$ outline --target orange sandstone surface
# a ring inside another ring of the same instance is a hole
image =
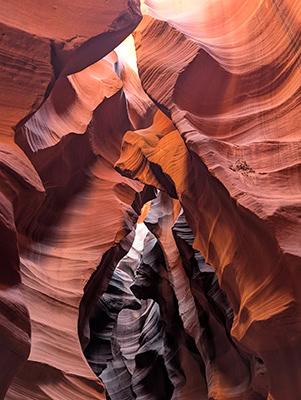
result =
[[[48,1],[10,0],[0,5],[0,228],[1,239],[0,306],[0,399],[15,400],[265,400],[297,400],[301,398],[301,93],[300,44],[301,2],[297,0],[148,0]]]

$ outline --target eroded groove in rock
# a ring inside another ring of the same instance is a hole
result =
[[[146,225],[158,236],[159,241],[150,233],[146,234],[143,246],[139,248],[134,244],[130,252],[119,264],[110,283],[107,291],[100,299],[97,307],[90,321],[91,339],[85,353],[92,368],[105,383],[110,398],[115,400],[139,398],[166,399],[222,399],[263,399],[267,397],[268,384],[264,367],[260,367],[254,356],[245,353],[235,345],[231,338],[230,333],[233,317],[231,306],[218,284],[216,275],[212,267],[204,263],[204,258],[192,248],[193,235],[186,222],[183,214],[177,219],[178,212],[174,213],[174,200],[161,192],[151,204],[150,210],[145,220]],[[189,291],[195,304],[201,337],[200,347],[198,351],[193,333],[187,325],[187,314],[183,313],[183,306],[179,306],[183,290],[177,286],[171,268],[181,268],[186,279],[177,280],[184,283],[187,299]],[[141,331],[141,323],[143,324],[145,300],[153,299],[160,307]],[[171,255],[175,249],[167,239],[168,231],[175,236],[175,242],[183,261],[178,267],[170,265]],[[158,368],[160,359],[166,369],[161,376],[160,391],[158,386],[153,387],[154,376],[150,366]],[[135,306],[135,297],[128,295],[128,287],[142,303],[142,308],[137,311],[125,310]],[[146,338],[155,332],[162,332],[159,336],[155,333],[156,340],[149,338],[155,346],[151,351]],[[128,274],[121,284],[120,276],[126,272]],[[140,334],[143,334],[145,345],[141,346]],[[176,224],[164,223],[171,218]],[[159,359],[155,353],[161,348]],[[228,365],[232,366],[237,373],[229,369]],[[136,237],[141,235],[141,227]],[[168,391],[168,381],[172,390]]]
[[[112,335],[117,322],[118,315],[122,309],[138,309],[142,306],[130,290],[129,288],[132,282],[131,275],[126,271],[119,267],[116,268],[114,272],[105,293],[100,297],[94,310],[89,323],[91,334],[89,339],[89,343],[85,349],[85,355],[94,372],[99,376],[107,366],[107,362],[113,360],[113,353],[111,341]]]
[[[119,243],[130,229],[138,215],[131,209],[137,193],[144,188],[136,182],[127,186],[123,178],[106,185],[110,178],[98,179],[95,174],[107,174],[110,168],[96,163],[97,151],[93,153],[88,136],[82,141],[70,136],[53,148],[35,155],[28,147],[20,121],[25,121],[37,110],[48,94],[54,80],[51,63],[56,67],[56,77],[61,74],[49,98],[42,107],[27,123],[32,124],[40,114],[39,123],[33,126],[43,129],[40,140],[30,137],[29,146],[34,149],[55,144],[59,140],[49,141],[45,132],[53,130],[50,120],[51,114],[43,111],[53,98],[59,126],[59,116],[66,107],[63,99],[73,102],[74,97],[70,90],[68,100],[68,82],[73,81],[71,86],[76,92],[78,105],[74,112],[87,114],[87,102],[92,103],[82,129],[85,131],[92,117],[92,112],[104,97],[108,97],[117,92],[122,85],[115,73],[115,89],[106,89],[102,98],[91,98],[85,76],[99,76],[98,65],[102,63],[101,77],[106,73],[105,60],[87,70],[89,75],[79,71],[108,54],[133,30],[141,18],[137,2],[120,1],[116,9],[107,4],[97,4],[74,5],[71,12],[77,17],[83,18],[80,23],[74,24],[74,19],[64,13],[64,1],[52,7],[44,3],[34,15],[28,12],[31,2],[22,6],[21,13],[14,11],[16,3],[1,7],[0,14],[6,25],[2,25],[1,46],[2,65],[1,72],[1,134],[12,135],[12,128],[18,124],[18,140],[41,177],[46,189],[46,198],[41,207],[42,200],[28,190],[34,175],[39,192],[45,191],[28,159],[19,163],[21,152],[12,141],[8,146],[6,138],[1,140],[4,155],[3,180],[11,183],[6,187],[4,199],[14,202],[9,219],[3,217],[4,226],[9,222],[11,235],[7,233],[11,261],[7,265],[12,280],[14,271],[17,279],[12,290],[7,288],[2,304],[11,308],[11,318],[19,317],[20,327],[15,326],[15,335],[7,342],[8,331],[3,332],[2,340],[9,353],[14,342],[14,353],[21,358],[14,361],[15,356],[11,355],[11,367],[3,378],[7,382],[0,388],[2,397],[11,380],[28,356],[30,331],[28,313],[18,286],[20,286],[18,246],[21,252],[24,293],[31,314],[33,342],[29,361],[9,390],[6,398],[99,398],[102,388],[89,369],[79,346],[76,330],[77,322],[77,306],[81,297],[81,289],[106,250]],[[117,214],[115,221],[110,220],[111,237],[98,240],[96,231],[82,242],[81,249],[71,231],[77,227],[85,225],[84,219],[89,213],[82,212],[82,221],[76,210],[86,204],[90,209],[90,217],[96,224],[91,207],[102,192],[108,188]],[[64,135],[75,130],[70,118],[65,118]],[[54,320],[56,314],[71,314],[57,325]],[[56,348],[63,337],[61,345],[61,359],[55,360]],[[130,221],[123,222],[123,216],[129,208]],[[41,23],[41,17],[48,14],[48,24]],[[21,192],[14,182],[21,183],[24,178],[23,188]],[[6,330],[8,321],[3,313],[3,326]],[[3,209],[4,217],[11,205],[7,204]],[[74,79],[65,76],[71,73],[78,73]],[[73,244],[68,250],[68,237]],[[127,122],[121,129],[121,136],[126,128]],[[78,160],[73,159],[75,151],[79,156]],[[7,357],[4,351],[2,361],[6,362]],[[123,190],[115,190],[119,183]],[[91,174],[90,169],[94,163],[95,169]],[[121,99],[120,107],[126,109]],[[94,249],[89,255],[89,245]],[[51,48],[60,50],[53,51],[51,60]],[[78,268],[72,269],[72,262]],[[112,169],[113,176],[118,174]],[[136,209],[139,216],[139,204]],[[49,385],[50,380],[55,387]]]
[[[201,399],[228,400],[248,399],[295,400],[301,396],[300,265],[300,159],[300,26],[301,4],[299,0],[236,0],[196,1],[160,0],[74,1],[71,7],[66,0],[45,1],[37,7],[32,0],[12,0],[0,6],[0,221],[2,272],[0,276],[0,325],[1,359],[0,398],[19,400],[100,399],[106,396],[101,379],[106,383],[108,400],[197,400]]]
[[[65,46],[60,43],[54,45],[54,64],[61,67],[61,73],[58,78],[49,97],[39,110],[25,124],[23,129],[30,147],[34,151],[55,145],[61,138],[71,132],[83,134],[91,120],[93,111],[104,99],[113,96],[122,86],[122,82],[114,71],[118,58],[114,48],[131,33],[141,19],[137,6],[134,0],[128,3],[128,8],[120,12],[119,16],[106,28],[107,32],[86,41],[82,37],[79,41],[73,41],[70,46]],[[128,64],[126,68],[121,68],[123,79],[125,83],[124,91],[129,95],[129,109],[134,108],[142,117],[151,110],[151,102],[141,88],[135,96],[134,91],[141,86],[136,73],[132,72],[132,68]],[[125,44],[118,46],[120,51]],[[130,41],[130,37],[126,40]]]
[[[279,315],[283,315],[283,324],[286,325],[286,317],[299,319],[296,312],[296,301],[291,294],[294,281],[289,281],[281,266],[287,256],[280,255],[276,240],[269,228],[254,215],[241,206],[234,203],[226,190],[216,178],[211,176],[207,168],[195,153],[188,151],[179,133],[167,118],[158,114],[152,127],[142,132],[128,132],[125,138],[122,156],[116,166],[121,170],[125,170],[126,175],[154,185],[154,178],[151,174],[148,162],[159,163],[162,169],[175,184],[180,201],[184,209],[186,217],[195,235],[194,246],[205,254],[206,258],[215,269],[222,285],[234,309],[234,321],[231,333],[249,352],[253,352],[266,362],[269,374],[273,372],[274,366],[269,364],[273,346],[279,348],[275,330],[260,322],[269,320],[271,324],[275,323],[280,324]],[[258,341],[257,334],[252,333],[262,331],[262,338],[269,334],[270,340],[268,346],[270,350],[266,350],[267,343]],[[175,162],[171,164],[166,156],[167,148],[170,155]],[[261,254],[261,262],[259,267],[255,254]],[[247,252],[247,259],[238,255]],[[248,273],[256,266],[256,273]],[[286,376],[286,383],[293,378]],[[298,323],[295,327],[297,336]],[[158,186],[162,186],[163,178]],[[264,251],[268,246],[269,252]],[[258,278],[263,284],[259,285]],[[261,306],[265,301],[265,308]],[[195,202],[197,197],[197,209]],[[141,159],[145,160],[142,165]],[[244,246],[247,241],[248,247]]]
[[[216,32],[203,28],[202,35],[215,35],[219,30],[221,35],[217,40],[223,40],[223,31],[225,40],[220,46],[200,40],[188,21],[179,17],[174,22],[171,9],[171,17],[161,16],[175,26],[173,36],[168,36],[170,29],[165,23],[148,20],[139,27],[135,36],[138,66],[143,86],[152,98],[166,108],[190,150],[182,168],[171,166],[164,168],[161,145],[156,157],[150,157],[150,162],[159,164],[165,173],[174,181],[188,221],[194,233],[196,246],[216,270],[220,281],[233,306],[234,312],[234,323],[231,331],[234,338],[249,350],[253,349],[265,362],[270,374],[271,398],[293,398],[301,390],[295,371],[301,369],[293,353],[300,344],[300,296],[296,284],[299,280],[300,253],[294,242],[294,233],[299,236],[300,221],[292,214],[300,208],[300,182],[295,180],[299,174],[300,152],[298,141],[300,126],[299,112],[300,100],[299,68],[300,46],[296,46],[300,38],[299,20],[300,6],[298,1],[271,2],[267,0],[260,3],[246,2],[241,6],[250,11],[254,5],[253,14],[246,16],[241,8],[235,16],[228,15],[222,7],[213,12],[226,18],[217,20]],[[180,34],[178,28],[196,41],[182,37],[183,46],[188,53],[185,63],[177,64],[180,59],[175,38],[172,46],[172,37]],[[170,38],[169,46],[163,50],[160,43],[162,37]],[[162,54],[160,69],[156,67],[157,54]],[[289,329],[292,341],[288,344],[285,338]],[[210,27],[210,12],[203,16]],[[291,362],[295,367],[293,373],[287,374]],[[173,77],[162,84],[162,76]],[[244,25],[239,25],[236,20],[243,17]],[[179,169],[187,172],[180,178]],[[256,46],[260,39],[265,47]],[[229,29],[229,20],[236,29]],[[158,26],[162,27],[159,40]],[[178,61],[170,64],[168,58]],[[165,134],[160,143],[167,141]],[[127,177],[130,167],[125,166]],[[242,53],[242,43],[247,43]],[[145,2],[150,6],[157,2]],[[280,365],[288,366],[281,370]],[[276,42],[275,46],[266,44]],[[174,168],[174,179],[171,172]]]
[[[103,388],[89,367],[82,352],[77,332],[78,310],[85,285],[106,251],[115,246],[130,232],[138,217],[132,206],[136,202],[136,210],[139,214],[142,203],[137,201],[136,194],[143,191],[143,185],[123,177],[114,170],[114,164],[119,156],[122,137],[126,128],[129,124],[124,96],[120,90],[116,95],[102,103],[94,112],[93,123],[82,140],[76,136],[71,136],[57,145],[56,152],[53,148],[43,150],[50,158],[43,157],[41,153],[34,154],[26,149],[35,167],[43,177],[48,195],[44,204],[29,228],[32,232],[32,239],[22,242],[22,272],[25,297],[31,314],[33,342],[29,362],[35,372],[29,380],[25,367],[18,375],[8,394],[9,399],[33,397],[42,391],[47,398],[68,398],[72,395],[76,398],[99,398]],[[99,265],[104,268],[101,277],[104,286],[114,267],[110,263]],[[107,146],[98,147],[96,137],[101,134]],[[42,377],[38,378],[37,369],[38,364],[45,365],[41,370]],[[112,117],[117,109],[120,117],[119,121]],[[63,316],[58,326],[55,321],[58,314]],[[81,161],[79,165],[74,155],[77,151]],[[49,221],[49,215],[55,212],[55,218]],[[53,382],[51,387],[47,383],[52,375]],[[103,115],[107,116],[107,126],[103,122]],[[74,177],[74,166],[78,172]],[[93,141],[93,153],[90,147]],[[78,232],[85,232],[84,237]],[[60,352],[63,357],[56,357]],[[67,168],[59,169],[65,164]]]
[[[23,365],[29,355],[31,339],[31,325],[28,310],[24,301],[21,284],[20,264],[18,238],[18,231],[25,233],[27,225],[34,215],[34,210],[40,206],[44,198],[44,188],[38,175],[24,154],[9,137],[3,137],[0,146],[0,174],[1,184],[0,197],[1,201],[0,216],[1,246],[0,307],[0,334],[1,352],[0,365],[2,373],[0,379],[0,398],[3,399],[8,388],[17,372]]]
[[[221,398],[226,399],[242,398],[251,399],[254,395],[250,387],[251,377],[250,363],[247,356],[239,352],[233,343],[225,329],[226,321],[219,318],[216,311],[209,302],[207,296],[208,289],[204,284],[208,278],[203,270],[208,270],[210,266],[194,262],[194,268],[200,269],[198,274],[193,275],[192,265],[188,264],[184,257],[179,251],[172,235],[172,226],[178,218],[179,212],[174,210],[178,209],[177,200],[172,200],[162,192],[152,203],[150,211],[145,221],[146,225],[150,221],[152,228],[162,247],[168,268],[169,278],[179,305],[179,312],[186,332],[194,339],[205,366],[205,373],[208,390],[208,397],[215,399]],[[228,370],[227,365],[232,365],[236,372]],[[215,278],[215,273],[211,269],[211,279]],[[219,295],[219,288],[217,284],[215,295]],[[198,328],[191,328],[198,320]],[[186,261],[186,269],[182,262]],[[224,297],[224,303],[228,300]],[[211,286],[207,281],[207,286]],[[193,315],[191,310],[195,310]]]
[[[138,298],[150,298],[157,302],[160,308],[160,320],[163,328],[164,350],[163,356],[169,378],[174,387],[171,399],[207,399],[207,389],[204,377],[204,365],[201,357],[192,338],[188,335],[183,326],[183,322],[179,314],[179,309],[176,297],[168,276],[168,272],[165,263],[163,253],[155,237],[149,234],[149,238],[145,245],[143,253],[142,261],[137,271],[132,290]]]
[[[98,374],[105,384],[110,400],[142,398],[159,399],[169,399],[173,390],[164,364],[162,331],[158,306],[153,300],[144,299],[140,302],[134,295],[130,289],[134,282],[135,271],[140,262],[144,239],[147,233],[146,227],[141,223],[137,228],[134,244],[128,255],[123,258],[114,273],[106,292],[100,299],[90,319],[91,340],[85,350],[85,354],[94,372]],[[158,382],[157,386],[152,385],[154,380]]]
[[[113,65],[117,60],[117,55],[113,52],[106,57],[82,71],[67,77],[59,77],[49,97],[41,107],[24,125],[23,130],[30,148],[34,151],[54,145],[64,136],[71,132],[85,134],[88,125],[92,119],[93,111],[104,99],[112,96],[122,87],[122,83],[118,78],[113,69]]]
[[[13,128],[28,115],[36,110],[41,104],[44,99],[45,92],[53,77],[51,61],[51,46],[50,41],[43,37],[37,37],[21,30],[5,25],[5,17],[0,15],[0,35],[1,39],[0,62],[1,83],[0,98],[0,110],[1,114],[0,125],[0,135],[13,136]]]
[[[226,365],[233,365],[233,360],[241,358],[242,362],[246,364],[249,369],[252,391],[248,396],[252,398],[265,399],[267,395],[269,385],[268,382],[267,372],[261,361],[256,358],[253,354],[246,353],[235,344],[232,339],[230,333],[233,321],[233,310],[225,294],[220,288],[217,277],[212,267],[205,263],[204,257],[197,251],[192,246],[194,238],[191,230],[187,224],[184,213],[182,213],[172,228],[173,233],[182,258],[186,274],[190,277],[190,284],[192,293],[196,300],[197,308],[201,325],[207,325],[206,334],[203,341],[204,346],[209,356],[209,360],[213,354],[215,359],[209,362],[212,366],[211,374],[213,383],[217,374],[216,369],[224,373]],[[225,348],[232,349],[225,352]],[[228,356],[232,361],[227,360]],[[224,380],[223,387],[226,387]],[[231,374],[231,379],[235,377]],[[227,355],[219,356],[226,353]]]

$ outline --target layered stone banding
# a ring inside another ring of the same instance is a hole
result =
[[[147,400],[296,400],[301,397],[300,264],[300,158],[300,36],[301,4],[299,0],[190,1],[164,0],[73,1],[72,7],[66,0],[34,4],[32,0],[12,1],[0,5],[0,225],[2,266],[0,276],[0,398],[11,400],[68,400],[72,399]]]

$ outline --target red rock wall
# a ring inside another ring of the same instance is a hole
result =
[[[267,398],[277,400],[301,398],[300,265],[300,88],[300,35],[301,3],[297,0],[166,1],[152,0],[138,1],[98,1],[41,3],[38,7],[30,0],[19,2],[13,0],[0,5],[0,218],[2,272],[0,276],[0,399],[105,399],[103,384],[93,372],[92,359],[103,360],[102,346],[90,349],[87,362],[84,353],[91,340],[91,319],[103,294],[113,311],[115,357],[107,358],[108,366],[104,373],[112,399],[123,400],[122,395],[157,400],[210,398],[218,400]],[[131,247],[137,220],[144,204],[155,196],[156,188],[161,192],[142,218],[156,238],[148,236],[145,249],[136,250],[132,270],[133,294],[147,301],[140,311],[124,310],[124,296],[129,296],[128,289],[111,298],[115,268]],[[200,264],[201,253],[211,272],[213,291],[219,300],[211,301],[202,275],[192,279],[190,265]],[[160,291],[143,298],[138,277],[151,270],[155,271]],[[159,327],[169,314],[164,307],[165,301],[176,322],[177,340],[170,340],[174,319],[167,320],[165,330]],[[178,231],[181,208],[185,214],[189,245]],[[119,375],[126,372],[126,392],[115,391]],[[269,395],[266,389],[266,373],[258,374],[258,363],[264,363],[269,377]],[[155,364],[162,373],[161,392],[152,387],[158,379]],[[127,341],[132,334],[137,343],[127,351]],[[133,324],[123,339],[122,332],[127,320]],[[182,386],[181,371],[190,377]],[[154,254],[148,246],[148,241],[157,245]],[[179,359],[169,356],[179,347]],[[140,258],[150,260],[147,269]],[[222,295],[228,305],[223,308]]]

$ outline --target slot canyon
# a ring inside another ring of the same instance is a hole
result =
[[[22,0],[9,0],[0,4],[0,314],[0,400],[301,400],[301,0]]]

